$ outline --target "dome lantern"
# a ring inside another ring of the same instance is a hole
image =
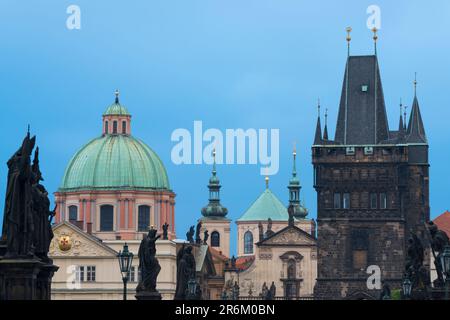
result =
[[[114,103],[107,108],[103,114],[103,135],[109,135],[107,134],[116,135],[131,135],[131,115],[128,111],[126,107],[120,104],[119,99],[119,90],[115,90],[115,99]]]

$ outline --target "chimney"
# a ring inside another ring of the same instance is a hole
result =
[[[87,233],[91,235],[92,233],[92,222],[89,222],[86,224],[87,228]]]

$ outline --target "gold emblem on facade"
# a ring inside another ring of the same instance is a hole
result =
[[[71,249],[72,245],[72,241],[70,237],[68,236],[61,236],[58,241],[59,249],[62,251],[67,251]]]

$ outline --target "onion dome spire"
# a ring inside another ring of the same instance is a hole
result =
[[[289,207],[292,207],[293,211],[293,216],[297,218],[302,219],[306,217],[308,213],[307,209],[302,206],[300,200],[300,191],[301,187],[300,182],[297,176],[296,167],[296,158],[297,154],[295,145],[292,153],[293,159],[293,163],[292,176],[289,182],[288,188],[289,192]]]
[[[202,208],[201,212],[204,217],[217,218],[225,217],[228,212],[227,208],[223,207],[220,202],[220,189],[221,187],[219,178],[217,177],[216,164],[216,152],[214,148],[212,155],[213,155],[213,163],[212,176],[210,177],[208,186],[209,192],[209,201],[208,205]]]

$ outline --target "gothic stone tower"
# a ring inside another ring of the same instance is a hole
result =
[[[314,186],[317,192],[318,220],[318,276],[314,294],[317,299],[347,299],[378,298],[380,290],[368,289],[368,266],[375,265],[381,269],[381,279],[387,282],[391,288],[400,288],[403,275],[407,241],[411,230],[423,238],[424,222],[429,220],[429,182],[428,145],[420,112],[418,100],[415,92],[408,126],[400,114],[398,131],[389,131],[377,54],[369,56],[348,56],[334,140],[329,140],[326,121],[323,137],[319,114],[314,144],[312,148],[312,160],[314,168]]]

